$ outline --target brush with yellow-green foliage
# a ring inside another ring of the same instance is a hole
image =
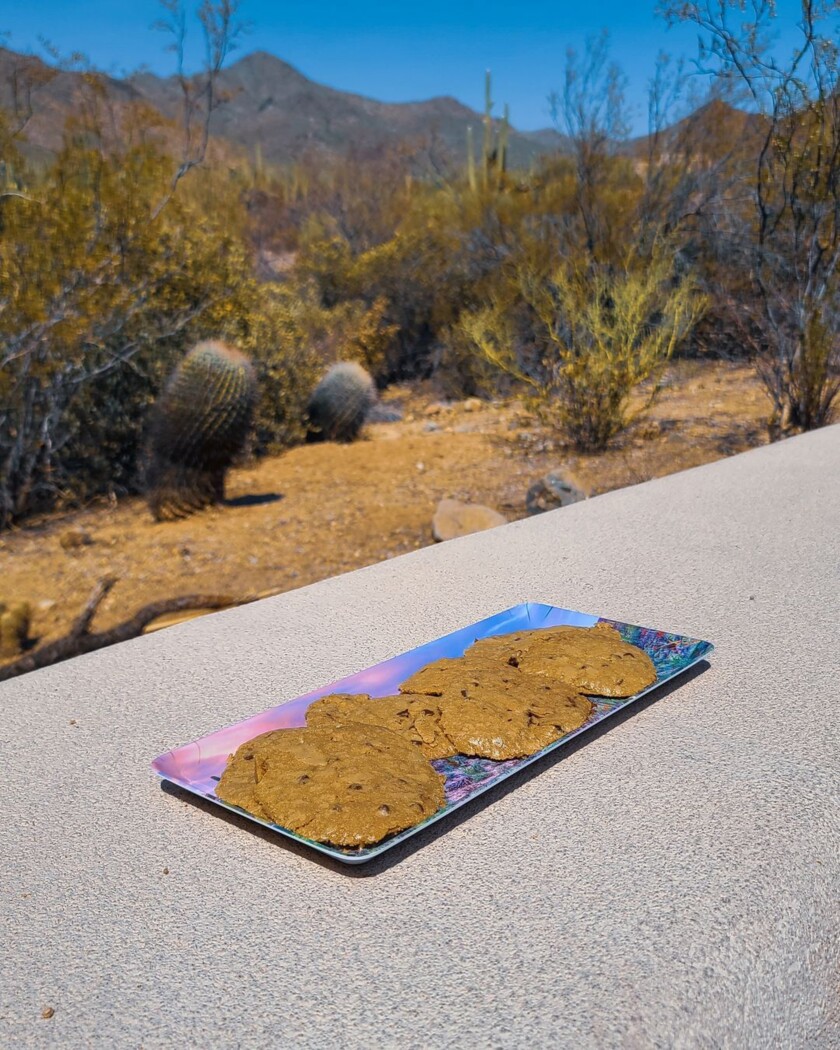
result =
[[[148,474],[148,503],[156,520],[167,520],[186,516],[203,507],[224,500],[224,474],[244,446],[252,420],[257,392],[255,373],[249,360],[237,350],[217,341],[205,341],[193,348],[176,370],[153,409]]]
[[[702,316],[706,303],[690,277],[675,278],[673,259],[662,245],[646,260],[628,257],[623,268],[609,269],[563,261],[547,277],[523,265],[517,268],[506,298],[461,316],[456,330],[481,359],[525,385],[537,410],[581,450],[600,450],[652,403],[662,369]],[[517,329],[511,298],[527,309],[528,327],[526,338]],[[643,381],[655,381],[634,411],[630,410],[631,399]]]
[[[0,529],[32,512],[107,494],[138,492],[144,429],[150,409],[172,368],[192,344],[212,336],[237,345],[252,359],[263,393],[256,413],[258,450],[278,450],[305,438],[305,404],[323,364],[313,345],[306,301],[257,280],[247,236],[247,216],[236,177],[226,170],[197,169],[171,194],[172,163],[150,143],[139,141],[96,150],[75,136],[46,171],[36,173],[15,161],[22,194],[0,200]]]

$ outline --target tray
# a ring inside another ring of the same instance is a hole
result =
[[[161,755],[151,765],[159,777],[343,863],[359,864],[377,857],[473,798],[528,766],[698,663],[714,649],[710,642],[532,602],[520,604],[388,660]],[[306,707],[316,699],[335,692],[388,696],[398,691],[399,684],[426,664],[444,657],[460,656],[475,639],[526,629],[566,625],[588,627],[600,621],[616,628],[625,640],[647,651],[657,670],[657,682],[631,697],[622,699],[592,698],[594,709],[586,724],[530,757],[504,761],[456,756],[431,763],[445,778],[446,805],[428,820],[372,846],[359,849],[343,849],[312,841],[218,800],[214,790],[229,755],[247,740],[269,730],[304,726]]]

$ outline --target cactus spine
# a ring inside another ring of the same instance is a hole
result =
[[[376,400],[376,392],[373,380],[365,369],[353,362],[340,362],[329,369],[312,394],[308,405],[309,441],[328,440],[343,442],[351,442],[358,436],[366,417]]]
[[[224,475],[234,459],[243,449],[251,423],[257,394],[255,373],[248,359],[238,351],[220,342],[208,341],[200,343],[190,351],[175,371],[153,409],[147,474],[149,506],[156,520],[167,520],[182,517],[224,498]]]

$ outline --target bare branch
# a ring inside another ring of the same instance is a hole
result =
[[[97,584],[83,611],[68,633],[55,641],[0,667],[0,682],[55,664],[70,658],[138,637],[149,623],[163,615],[194,609],[218,610],[249,603],[259,599],[255,594],[237,599],[231,595],[208,594],[196,594],[161,600],[147,604],[130,618],[112,628],[96,633],[89,632],[89,625],[98,607],[116,582],[116,578],[106,578]]]

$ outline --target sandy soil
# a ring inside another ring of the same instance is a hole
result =
[[[311,445],[231,471],[227,487],[228,504],[178,522],[155,524],[140,498],[53,516],[0,537],[0,601],[27,600],[34,606],[33,638],[43,643],[65,632],[101,576],[117,575],[119,582],[100,608],[93,629],[113,626],[150,601],[192,593],[230,594],[232,598],[291,589],[433,543],[431,521],[438,500],[447,497],[488,504],[511,520],[526,516],[525,495],[532,481],[554,468],[591,495],[668,474],[766,443],[769,403],[749,368],[727,363],[682,362],[671,369],[661,398],[650,413],[604,455],[583,455],[562,448],[554,435],[537,425],[518,403],[464,402],[441,406],[433,391],[421,387],[389,389],[384,400],[403,409],[403,421],[370,425],[363,439],[351,445]],[[82,532],[92,541],[76,548],[65,545]]]

